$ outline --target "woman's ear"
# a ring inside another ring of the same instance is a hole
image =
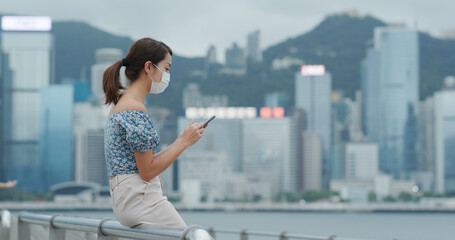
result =
[[[146,61],[144,64],[144,71],[148,74],[152,75],[153,73],[153,65],[151,61]]]

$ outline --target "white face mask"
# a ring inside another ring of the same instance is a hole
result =
[[[155,94],[159,94],[163,92],[168,87],[170,80],[170,73],[165,72],[160,69],[154,64],[153,64],[162,74],[161,81],[158,83],[154,82],[154,81],[150,74],[147,75],[152,79],[152,84],[150,89],[150,93]]]

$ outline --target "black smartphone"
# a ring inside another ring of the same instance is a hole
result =
[[[203,128],[206,128],[210,121],[212,121],[215,117],[215,115],[214,115],[204,123]]]

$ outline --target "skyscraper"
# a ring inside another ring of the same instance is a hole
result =
[[[206,64],[208,65],[212,64],[216,64],[217,63],[217,59],[216,50],[215,46],[211,45],[207,52],[206,60]]]
[[[74,126],[73,130],[74,136],[74,174],[76,182],[95,182],[102,185],[106,185],[108,181],[106,165],[104,155],[104,127],[109,111],[109,107],[105,105],[100,106],[89,103],[79,103],[74,105]]]
[[[51,27],[51,19],[46,17],[13,17],[3,16],[2,21],[3,31],[2,35],[1,48],[3,52],[8,55],[8,66],[11,70],[11,78],[4,82],[2,92],[3,111],[2,118],[4,131],[3,138],[3,154],[1,158],[3,169],[1,174],[2,180],[17,179],[19,183],[17,188],[37,191],[46,189],[42,180],[43,174],[40,170],[39,134],[40,122],[41,88],[47,86],[53,82],[54,70],[54,50],[53,37],[50,31]]]
[[[227,107],[228,105],[228,99],[227,95],[204,95],[200,92],[199,88],[199,84],[195,83],[190,83],[184,88],[183,93],[183,106],[184,108],[195,107]]]
[[[328,188],[328,184],[330,176],[330,162],[332,126],[331,117],[332,106],[331,105],[331,93],[332,89],[331,74],[326,71],[324,65],[301,65],[301,71],[295,74],[295,107],[298,108],[303,109],[305,113],[305,130],[318,135],[322,145],[322,172],[323,181],[322,184],[323,188]]]
[[[7,92],[4,90],[10,87],[12,77],[12,73],[9,67],[8,59],[7,55],[2,53],[0,48],[0,89],[2,92],[2,94],[0,94],[0,173],[3,173],[4,169],[3,164],[5,163],[1,159],[4,157],[3,152],[5,142],[10,134],[11,130],[11,123],[4,117],[5,113],[5,108],[6,104],[11,104],[11,94],[5,96],[3,92]],[[0,176],[0,181],[2,178]]]
[[[434,94],[434,134],[435,158],[436,164],[435,168],[436,188],[435,190],[439,193],[455,193],[455,108],[453,104],[455,103],[455,77],[447,77],[445,80],[445,89]]]
[[[320,73],[312,72],[311,68],[324,68],[324,66],[303,65],[301,72],[296,73],[295,82],[295,107],[303,109],[305,111],[306,121],[306,130],[318,134],[321,138],[323,149],[324,152],[329,152],[331,141],[331,93],[332,89],[331,74],[322,69]]]
[[[417,117],[414,110],[414,106],[408,103],[408,112],[407,110],[408,115],[406,120],[404,134],[404,142],[403,157],[404,161],[403,166],[403,172],[409,176],[413,172],[417,171],[417,144],[418,136]]]
[[[303,135],[303,190],[306,191],[312,190],[316,191],[320,191],[322,188],[322,166],[323,162],[322,149],[322,144],[321,137],[317,134],[310,132],[304,132]]]
[[[294,131],[292,122],[292,118],[285,118],[269,119],[259,118],[243,120],[242,131],[243,172],[248,174],[250,173],[267,172],[271,173],[272,187],[272,192],[274,195],[283,191],[297,191],[298,168],[297,155],[295,154],[297,141],[292,139]]]
[[[104,71],[115,62],[121,60],[123,56],[123,52],[121,49],[109,48],[103,48],[95,50],[95,63],[91,69],[91,90],[94,96],[103,101],[104,99],[103,82],[102,84]],[[124,80],[123,74],[123,70],[120,75],[123,86],[126,86],[126,82]]]
[[[257,112],[256,108],[230,108],[203,108],[187,109],[187,114],[186,118],[180,117],[178,121],[178,132],[182,131],[193,118],[197,122],[201,122],[205,120],[214,113],[218,117],[211,122],[204,133],[204,137],[196,144],[186,151],[189,153],[196,152],[215,152],[219,154],[227,156],[227,165],[234,173],[244,173],[250,176],[255,176],[259,177],[267,174],[267,184],[271,186],[271,191],[274,196],[279,192],[290,191],[296,191],[298,187],[299,169],[299,161],[298,147],[299,142],[296,135],[299,125],[295,123],[295,118],[284,116],[284,110],[281,108],[263,108],[261,117],[257,117]],[[199,118],[204,115],[209,115],[206,117]],[[282,110],[280,115],[278,110]],[[196,114],[189,114],[191,112]],[[272,116],[268,115],[270,112]]]
[[[417,167],[418,171],[425,171],[433,173],[434,171],[434,134],[434,102],[433,97],[429,97],[420,103],[419,112],[419,116],[418,151],[418,162]]]
[[[192,180],[198,180],[202,196],[206,196],[208,200],[212,202],[215,200],[223,200],[225,197],[225,188],[226,176],[228,172],[226,161],[227,161],[226,154],[212,151],[193,151],[189,152],[185,151],[179,159],[181,166],[179,170],[180,185],[183,186],[185,181]]]
[[[257,62],[261,62],[262,60],[262,52],[260,48],[260,32],[261,31],[257,30],[248,35],[247,42],[248,58],[250,61]]]
[[[237,44],[238,43],[233,43],[232,47],[226,50],[226,55],[225,53],[226,60],[225,69],[222,70],[222,73],[231,74],[241,75],[245,73],[246,71],[246,59],[244,49],[240,48]]]
[[[409,139],[417,134],[417,125],[415,119],[418,114],[419,96],[419,48],[417,31],[400,26],[375,27],[374,36],[374,49],[368,50],[367,55],[362,64],[363,69],[362,76],[362,87],[364,91],[365,101],[364,109],[365,113],[364,118],[366,134],[370,141],[378,142],[380,147],[380,170],[396,177],[408,176],[405,170],[405,166],[414,166],[416,161],[414,152],[416,142]]]
[[[368,49],[365,59],[362,60],[361,67],[361,85],[362,91],[364,98],[364,103],[362,106],[362,116],[363,120],[362,129],[364,133],[370,141],[375,142],[379,142],[379,114],[380,116],[379,108],[381,84],[380,79],[380,55],[378,50],[372,49]]]
[[[215,119],[207,128],[204,133],[204,137],[198,141],[199,142],[186,151],[190,152],[195,151],[201,152],[204,151],[216,151],[227,156],[227,166],[234,172],[240,172],[242,168],[241,162],[242,158],[241,151],[242,146],[241,141],[241,119]],[[191,120],[183,117],[178,118],[178,133],[182,132],[184,128],[188,125]],[[207,119],[195,119],[195,122],[202,122]]]
[[[40,168],[43,173],[43,177],[41,180],[47,190],[53,185],[74,180],[73,143],[73,96],[74,90],[73,85],[52,85],[41,89],[41,101],[40,122],[40,148],[41,164]]]

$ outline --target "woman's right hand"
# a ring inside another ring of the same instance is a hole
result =
[[[188,147],[192,145],[202,138],[205,128],[203,128],[203,123],[195,123],[193,119],[187,126],[184,130],[180,135],[179,137]]]

